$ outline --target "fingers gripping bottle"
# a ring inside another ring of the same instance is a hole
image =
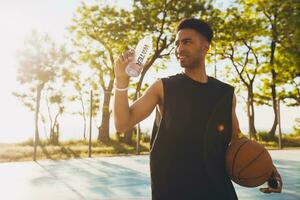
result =
[[[129,63],[125,70],[128,75],[128,76],[135,77],[139,76],[140,72],[141,72],[143,67],[146,62],[148,57],[150,54],[152,50],[152,37],[150,36],[146,36],[146,37],[141,40],[140,40],[135,49],[135,57],[133,61],[134,62]]]

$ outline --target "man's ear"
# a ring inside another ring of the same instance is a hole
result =
[[[207,41],[205,42],[204,43],[204,49],[207,53],[210,47],[210,43]]]
[[[205,55],[207,53],[210,47],[210,42],[209,42],[203,37],[201,37],[202,49],[204,53],[205,51]]]

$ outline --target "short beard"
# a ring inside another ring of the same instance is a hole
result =
[[[196,60],[194,60],[190,63],[185,64],[181,64],[179,65],[183,68],[189,69],[193,69],[196,68],[199,64],[200,63],[200,59],[198,60],[194,59]]]

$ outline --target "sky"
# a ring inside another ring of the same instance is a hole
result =
[[[17,68],[16,59],[16,52],[23,47],[25,38],[30,34],[32,30],[36,30],[42,34],[46,33],[58,43],[63,43],[67,34],[66,27],[70,25],[72,17],[76,7],[80,5],[80,1],[67,0],[63,1],[59,0],[0,0],[0,89],[1,93],[0,104],[0,143],[11,142],[17,142],[25,140],[33,136],[34,130],[34,122],[33,120],[34,114],[22,105],[11,93],[20,87],[16,80],[16,72]],[[62,134],[61,139],[79,139],[82,135],[82,124],[80,118],[66,114],[61,119],[61,126]],[[255,109],[256,115],[256,125],[259,130],[263,129],[267,130],[271,127],[273,120],[272,108],[267,107],[260,107]],[[290,132],[294,123],[294,119],[300,116],[299,108],[288,108],[282,105],[282,127],[283,131]],[[146,77],[146,81],[150,82],[158,78],[174,74],[182,71],[173,56],[167,70],[162,71],[158,74],[154,73],[148,73]],[[245,110],[243,109],[244,105],[243,100],[238,97],[237,114],[243,131],[247,132],[247,119]],[[151,132],[154,115],[152,114],[149,118],[143,121],[141,125],[144,130]],[[128,9],[129,4],[126,0],[102,1]],[[213,76],[213,66],[207,66],[207,73]],[[96,124],[93,125],[93,138],[96,138],[97,132]],[[113,120],[110,125],[113,133],[114,131]],[[85,2],[90,3],[95,2],[90,0]],[[44,136],[43,130],[40,136]]]

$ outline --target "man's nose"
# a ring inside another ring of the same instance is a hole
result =
[[[178,45],[176,48],[176,51],[174,51],[178,54],[180,54],[183,50],[183,45],[179,44]]]

